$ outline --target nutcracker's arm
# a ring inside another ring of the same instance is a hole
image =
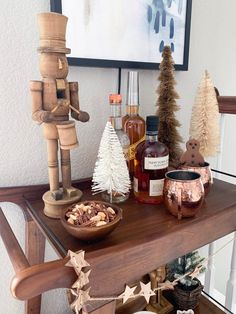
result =
[[[79,102],[78,91],[79,87],[78,86],[78,82],[69,82],[70,98],[70,102],[71,106],[75,108],[76,110],[75,112],[72,108],[71,113],[71,115],[73,118],[82,122],[87,122],[89,119],[89,115],[87,112],[83,111],[80,110]]]
[[[32,119],[38,122],[38,123],[47,122],[51,122],[53,119],[53,115],[51,112],[43,110],[43,101],[42,97],[43,93],[43,82],[39,81],[30,81],[30,90],[32,98]]]

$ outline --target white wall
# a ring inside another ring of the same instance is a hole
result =
[[[38,59],[36,50],[39,43],[36,17],[37,13],[49,10],[49,0],[34,1],[28,0],[20,1],[12,0],[10,1],[1,1],[0,26],[1,31],[0,40],[0,49],[1,53],[0,64],[1,73],[0,80],[1,101],[0,110],[1,121],[0,126],[0,143],[2,148],[0,158],[0,186],[27,185],[47,182],[46,146],[41,134],[41,128],[31,120],[31,104],[28,85],[31,79],[40,79],[38,67]],[[236,95],[236,90],[234,77],[236,72],[235,52],[236,48],[236,24],[235,20],[236,4],[235,0],[193,0],[191,39],[190,40],[190,60],[188,72],[176,72],[177,87],[180,97],[179,103],[181,107],[178,116],[182,125],[181,133],[186,141],[188,137],[189,121],[195,92],[204,70],[208,69],[216,86],[223,95]],[[80,147],[72,152],[73,179],[91,176],[93,169],[98,146],[105,122],[109,114],[108,99],[108,94],[117,90],[117,69],[86,68],[70,67],[69,79],[80,82],[80,95],[81,109],[87,110],[91,116],[91,121],[84,125],[77,123],[77,127]],[[0,298],[1,312],[8,314],[23,313],[21,302],[12,300],[10,296],[1,292],[8,289],[12,275],[12,270],[1,242],[0,243],[1,254],[0,263],[4,268],[0,267]],[[154,71],[142,70],[140,74],[140,88],[141,106],[140,111],[142,115],[153,114],[155,110],[157,80],[158,72]],[[21,226],[23,218],[18,218],[19,214],[15,214],[15,209],[11,206],[3,204],[2,206],[15,223],[16,233],[23,239],[23,234]],[[125,96],[126,75],[127,70],[122,70],[122,92]],[[49,313],[50,303],[49,297],[43,304],[42,313]],[[65,313],[65,300],[61,309],[56,313]],[[227,158],[227,165],[233,164],[228,161],[227,147],[224,153]],[[48,250],[48,258],[54,258],[52,251]],[[55,294],[49,294],[54,301]]]

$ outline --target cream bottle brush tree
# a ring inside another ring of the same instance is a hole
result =
[[[108,191],[107,192],[110,196],[110,202],[112,202],[112,195],[115,193],[123,195],[129,193],[131,185],[129,174],[126,162],[121,145],[115,131],[110,122],[107,122],[102,137],[100,144],[97,160],[96,162],[92,182],[93,180],[92,192],[97,193]]]
[[[213,83],[207,71],[205,71],[204,75],[199,85],[198,90],[193,107],[192,112],[190,128],[190,138],[194,138],[200,142],[200,150],[201,154],[205,157],[212,156],[216,155],[219,149],[220,139],[220,128],[219,121],[220,117],[218,104],[216,95]]]

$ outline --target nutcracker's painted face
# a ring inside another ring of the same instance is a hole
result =
[[[62,79],[67,77],[68,73],[68,63],[65,54],[57,53],[40,53],[40,72],[42,76],[42,77],[47,78]]]

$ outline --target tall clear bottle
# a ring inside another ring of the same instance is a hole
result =
[[[135,165],[134,180],[133,185],[135,198],[139,201],[145,203],[160,204],[163,200],[163,189],[165,173],[167,172],[169,157],[169,153],[168,149],[165,144],[158,141],[158,126],[159,120],[157,116],[147,116],[146,121],[146,140],[138,145],[135,155]]]
[[[135,152],[137,145],[141,142],[145,140],[145,122],[143,118],[139,114],[139,73],[136,71],[128,71],[127,93],[126,114],[123,118],[123,127],[124,131],[128,134],[130,140],[130,144],[128,152],[128,166],[131,179],[133,179],[134,169],[134,164]]]
[[[110,121],[112,125],[115,130],[123,151],[125,159],[127,160],[128,156],[128,150],[130,143],[130,141],[128,135],[123,131],[122,126],[122,117],[121,112],[122,98],[120,94],[110,94],[109,96],[110,112]],[[129,195],[129,193],[123,195],[116,192],[112,192],[112,196],[106,192],[102,192],[102,198],[108,202],[117,203],[123,202],[124,201],[128,199]]]
[[[112,125],[115,130],[122,147],[124,154],[126,160],[128,160],[128,150],[130,145],[130,141],[129,137],[126,132],[123,131],[122,126],[122,115],[121,110],[122,100],[122,96],[119,94],[110,94],[109,96],[110,110],[110,121]]]

